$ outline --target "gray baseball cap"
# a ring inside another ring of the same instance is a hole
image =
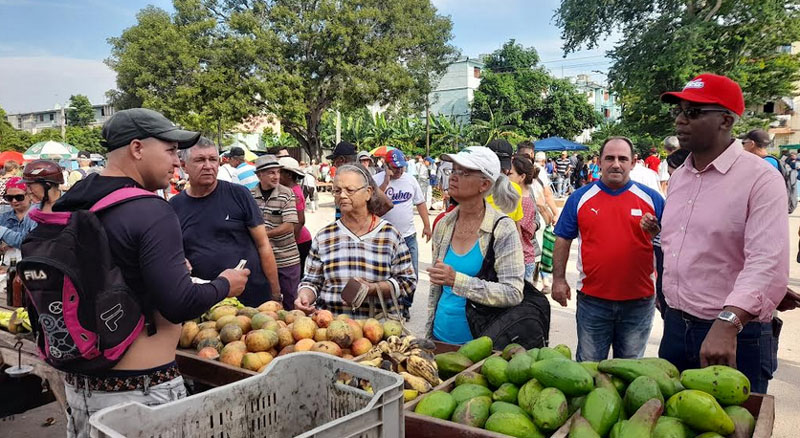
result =
[[[134,139],[140,140],[152,137],[169,142],[178,142],[178,149],[186,149],[196,144],[201,134],[197,132],[182,130],[160,113],[149,109],[141,108],[134,108],[116,112],[103,126],[102,133],[104,140],[102,144],[110,151],[126,146]]]

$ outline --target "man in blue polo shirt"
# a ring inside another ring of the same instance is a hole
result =
[[[567,200],[554,232],[557,237],[553,254],[552,298],[565,307],[570,296],[570,287],[564,277],[572,240],[578,238],[577,324],[578,342],[577,361],[599,361],[607,358],[609,349],[613,344],[613,356],[619,358],[642,357],[649,336],[654,310],[655,279],[653,239],[639,226],[642,216],[649,213],[660,219],[665,202],[658,192],[631,180],[629,175],[633,165],[633,145],[627,138],[613,137],[606,140],[600,150],[601,179],[576,190]]]

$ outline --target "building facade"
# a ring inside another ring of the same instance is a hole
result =
[[[484,64],[476,58],[462,57],[448,66],[447,70],[429,96],[430,112],[434,115],[454,116],[459,123],[469,123],[470,113],[470,107],[476,90],[480,83]]]
[[[35,134],[47,128],[59,129],[66,125],[65,120],[66,112],[63,108],[57,107],[53,109],[26,113],[12,114],[7,115],[7,120],[14,128]],[[114,112],[113,106],[106,104],[100,105],[93,105],[94,113],[94,120],[89,126],[100,126],[112,116]]]
[[[591,81],[589,75],[581,74],[576,77],[574,84],[579,91],[585,94],[590,105],[592,105],[595,111],[603,116],[605,122],[616,122],[621,116],[621,107],[617,101],[617,96],[610,91],[608,86]]]

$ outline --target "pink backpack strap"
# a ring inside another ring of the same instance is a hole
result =
[[[124,188],[118,189],[109,194],[104,197],[91,207],[90,211],[94,213],[112,206],[135,198],[152,197],[158,197],[155,193],[136,187],[126,187]]]
[[[69,221],[71,214],[70,212],[43,212],[37,208],[33,208],[29,211],[28,215],[33,221],[39,224],[66,225]]]

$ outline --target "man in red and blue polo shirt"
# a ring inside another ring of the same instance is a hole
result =
[[[564,277],[572,240],[578,239],[577,325],[578,340],[577,361],[599,361],[607,358],[611,345],[615,358],[642,357],[649,336],[654,312],[655,276],[654,239],[639,226],[642,216],[649,213],[660,219],[665,202],[659,193],[643,185],[630,180],[629,174],[633,166],[633,145],[627,138],[613,137],[606,140],[600,150],[601,179],[579,189],[568,198],[554,231],[557,237],[553,254],[553,275],[552,298],[565,307],[570,297],[570,287]]]

